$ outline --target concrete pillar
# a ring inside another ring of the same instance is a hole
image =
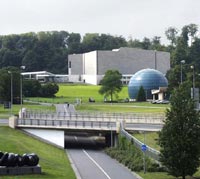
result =
[[[17,116],[13,116],[9,117],[9,127],[13,128],[14,130],[16,128],[17,122]]]
[[[106,146],[113,147],[116,147],[118,144],[118,135],[116,133],[112,133],[112,139],[111,137],[111,133],[107,133],[105,136],[105,140]],[[112,142],[112,146],[111,145]]]
[[[113,142],[115,148],[116,147],[118,146],[118,134],[115,134],[113,138],[114,138],[114,144]]]

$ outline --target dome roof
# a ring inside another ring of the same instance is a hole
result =
[[[128,88],[129,97],[132,99],[136,99],[140,87],[141,87],[142,85],[146,93],[148,99],[152,99],[151,89],[159,89],[159,87],[166,87],[168,86],[168,82],[164,75],[159,71],[158,70],[150,69],[144,69],[135,73],[131,78],[129,83]]]

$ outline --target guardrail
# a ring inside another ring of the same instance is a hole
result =
[[[120,132],[121,135],[125,137],[126,137],[127,140],[131,141],[131,143],[132,143],[138,148],[141,150],[142,146],[145,143],[143,143],[134,137],[125,130],[123,126],[123,123],[121,123]],[[148,146],[147,145],[147,150],[145,151],[146,155],[150,157],[159,162],[160,154],[160,152]]]

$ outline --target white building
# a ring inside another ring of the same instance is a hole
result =
[[[170,53],[166,52],[157,51],[151,50],[145,50],[141,49],[133,48],[122,47],[122,48],[109,51],[105,51],[99,50],[81,54],[77,54],[69,55],[68,59],[68,63],[69,81],[72,82],[83,82],[96,85],[98,84],[107,70],[117,70],[123,75],[122,82],[127,85],[129,81],[133,74],[142,69],[149,68],[156,69],[165,74],[170,68]]]
[[[24,79],[31,79],[29,80],[33,79],[37,80],[41,82],[53,82],[62,83],[67,82],[69,81],[68,76],[69,75],[63,75],[55,74],[45,71],[38,71],[36,72],[26,72],[20,73],[23,75]]]

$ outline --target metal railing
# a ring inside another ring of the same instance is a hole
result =
[[[121,123],[120,132],[120,134],[126,138],[127,140],[131,141],[131,143],[135,145],[137,148],[141,150],[142,146],[145,143],[143,143],[134,137],[125,130],[123,126],[123,123]],[[145,151],[146,155],[152,158],[157,161],[159,161],[160,156],[160,152],[148,146],[147,145],[147,150]]]
[[[55,120],[76,120],[95,121],[119,121],[124,120],[128,123],[140,123],[159,124],[163,124],[164,118],[165,120],[165,115],[163,114],[155,114],[127,113],[107,113],[97,112],[93,113],[89,112],[71,112],[73,113],[63,112],[56,113],[49,111],[27,110],[24,115],[23,118],[26,119],[36,119]]]
[[[116,130],[116,122],[104,121],[95,121],[71,120],[57,120],[39,119],[17,119],[17,126],[20,127],[27,127],[46,128],[58,128],[67,129],[65,128],[72,129],[81,129],[98,130]]]

